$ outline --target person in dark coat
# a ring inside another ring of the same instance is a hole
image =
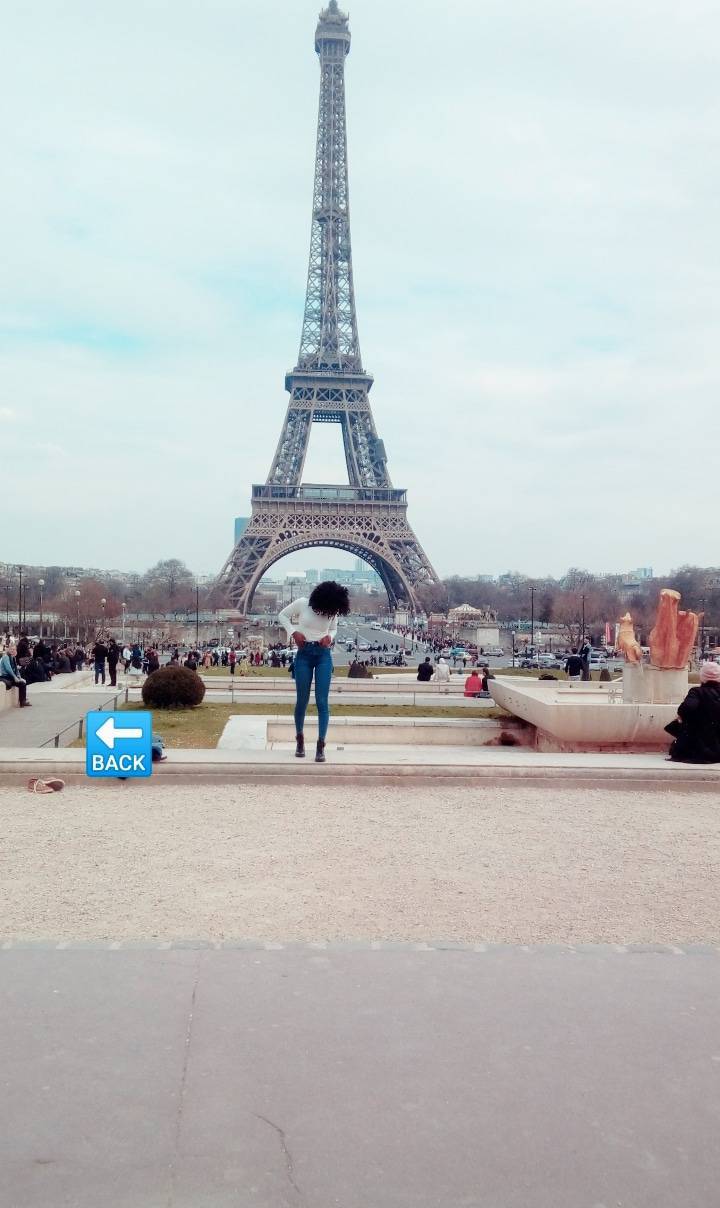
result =
[[[108,653],[108,649],[100,637],[92,648],[92,655],[94,662],[94,681],[96,686],[101,678],[102,685],[105,685],[105,664]]]
[[[432,679],[433,671],[433,666],[430,657],[426,657],[423,663],[419,664],[417,675],[417,681],[422,682],[428,682]]]
[[[720,763],[720,665],[713,662],[702,663],[700,671],[700,687],[692,687],[678,709],[678,721],[671,723],[667,729],[674,737],[669,754],[670,760],[691,763]]]
[[[108,643],[107,652],[107,660],[111,686],[116,686],[117,682],[117,668],[120,657],[120,651],[115,639],[111,638]]]

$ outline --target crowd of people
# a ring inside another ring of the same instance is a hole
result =
[[[128,678],[151,674],[160,668],[160,652],[152,646],[143,649],[138,643],[120,644],[114,638],[100,635],[89,649],[80,643],[47,641],[42,637],[34,642],[25,632],[16,640],[8,634],[0,650],[0,682],[8,690],[17,689],[19,706],[30,707],[26,692],[29,684],[47,682],[57,675],[73,674],[92,666],[95,683],[115,687],[120,666]],[[678,709],[678,718],[666,728],[674,739],[668,758],[685,762],[720,762],[720,665],[714,662],[701,663],[699,687],[693,687]],[[189,649],[182,657],[178,647],[171,649],[169,663],[199,672],[215,667],[227,668],[231,675],[266,666],[289,671],[296,678],[297,652],[279,643],[264,650],[249,651],[232,646],[225,648]],[[472,666],[464,685],[464,696],[471,698],[489,697],[488,680],[492,676],[480,650],[453,653],[453,663]],[[451,670],[446,658],[435,645],[428,644],[426,656],[417,668],[418,682],[449,683]],[[590,679],[590,644],[587,640],[568,655],[564,666],[569,679]],[[403,652],[397,648],[389,659],[352,659],[347,674],[351,679],[372,678],[372,667],[382,663],[404,667]],[[300,651],[305,646],[300,633],[290,631]],[[345,599],[332,599],[332,608],[345,608]],[[310,686],[303,683],[303,699]],[[329,615],[323,611],[317,615],[324,619]],[[336,612],[331,619],[336,623]]]

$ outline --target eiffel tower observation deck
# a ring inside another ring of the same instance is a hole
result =
[[[343,549],[364,560],[380,574],[391,606],[420,611],[417,588],[439,582],[435,572],[408,523],[406,491],[393,487],[388,471],[385,445],[377,434],[369,400],[373,378],[362,369],[354,292],[350,224],[345,89],[345,62],[351,42],[348,18],[332,0],[320,14],[315,36],[315,48],[320,60],[320,93],[309,265],[305,306],[298,362],[284,380],[290,400],[267,483],[252,487],[252,515],[248,525],[220,573],[218,585],[238,610],[248,614],[259,581],[278,559],[304,548],[327,546]],[[313,422],[340,424],[349,479],[347,485],[303,484],[302,477]]]

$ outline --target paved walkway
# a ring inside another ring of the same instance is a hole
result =
[[[482,952],[321,950],[308,947],[263,951],[0,951],[0,1062],[2,1066],[0,1152],[3,1208],[99,1207],[200,1208],[631,1208],[707,1208],[716,1203],[720,1153],[720,1041],[719,1037],[720,957],[715,953],[674,954],[503,948]]]
[[[40,747],[58,732],[83,717],[88,710],[95,709],[112,700],[114,690],[107,686],[98,690],[94,688],[91,673],[85,672],[77,675],[56,677],[48,684],[34,684],[29,686],[27,694],[33,708],[28,709],[10,708],[0,713],[0,749]],[[60,738],[60,745],[65,747],[77,737],[77,731],[72,731]]]

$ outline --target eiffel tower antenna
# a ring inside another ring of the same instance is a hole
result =
[[[337,0],[331,0],[319,16],[314,45],[320,61],[320,91],[310,251],[306,298],[298,362],[284,382],[291,397],[267,483],[253,486],[251,520],[221,571],[218,582],[235,607],[247,614],[259,580],[278,559],[305,547],[328,546],[344,549],[369,563],[382,578],[392,609],[402,605],[419,612],[416,588],[440,582],[408,523],[406,491],[394,488],[388,473],[385,447],[376,430],[369,400],[373,378],[364,372],[360,352],[354,292],[350,225],[344,64],[351,44],[348,16],[340,10]],[[349,485],[301,484],[312,422],[337,423],[341,426]]]

